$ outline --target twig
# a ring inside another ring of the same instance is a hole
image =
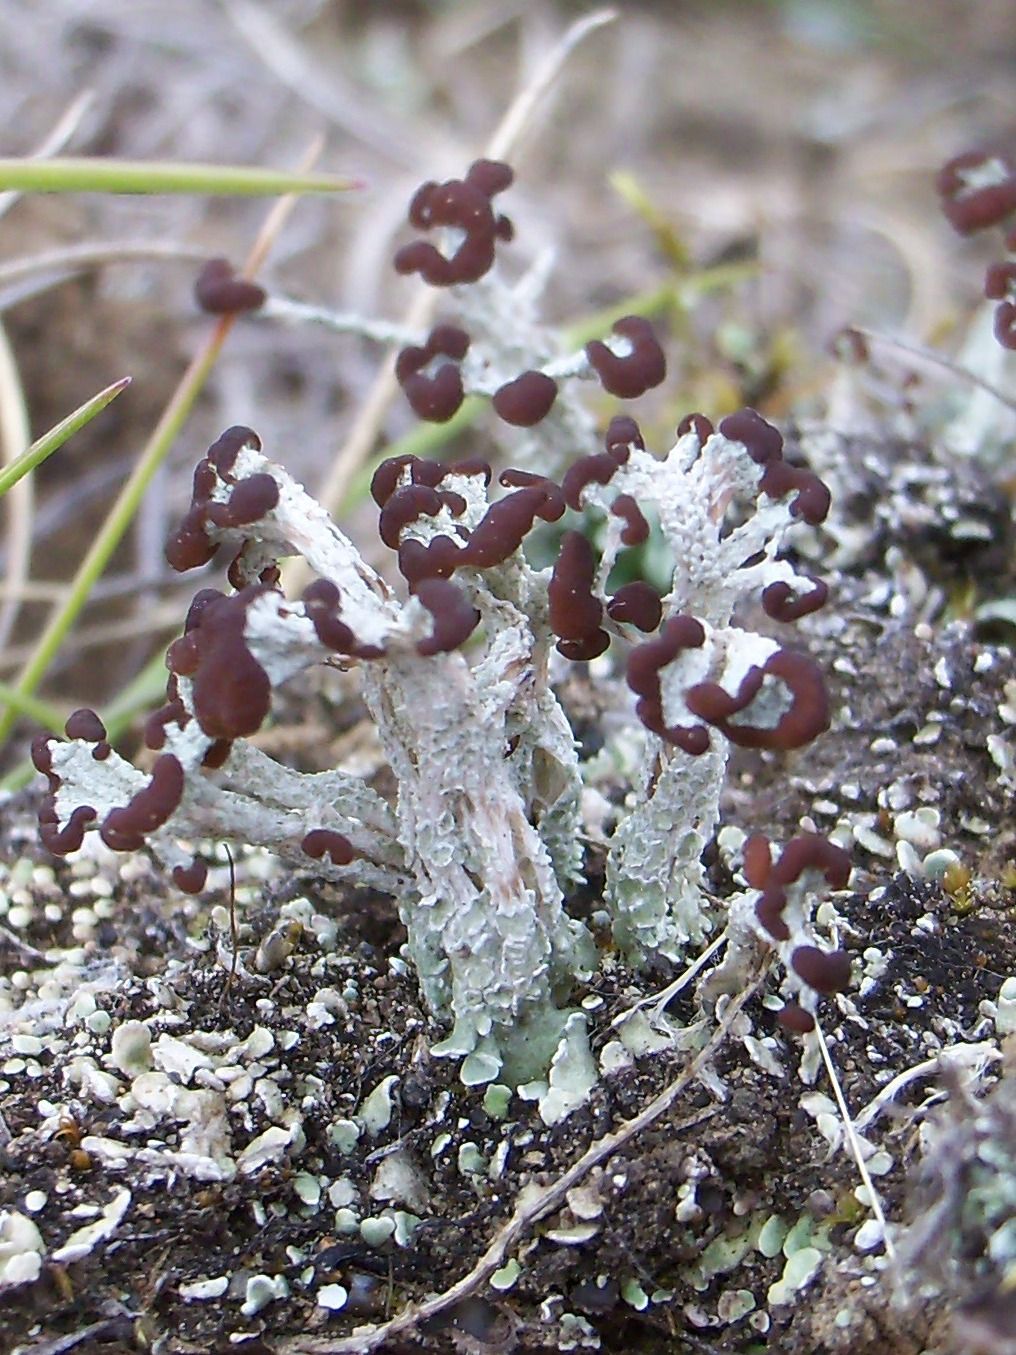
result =
[[[381,344],[422,344],[426,338],[423,330],[411,330],[402,325],[382,320],[372,320],[351,312],[341,312],[325,307],[302,302],[279,295],[270,296],[260,309],[252,313],[252,319],[289,323],[318,325],[337,333],[353,334]]]
[[[132,573],[108,573],[96,587],[90,599],[92,603],[133,595],[140,589],[157,587],[169,591],[176,588],[183,596],[188,590],[193,591],[190,580],[182,580],[177,576],[169,576],[167,569],[158,572],[145,574],[139,576]],[[66,592],[66,585],[58,581],[28,580],[15,591],[22,602],[54,603],[60,600]]]
[[[235,979],[239,958],[239,935],[236,910],[236,878],[234,858],[228,843],[224,843],[224,847],[228,862],[230,891],[230,905],[229,909],[230,931],[232,951],[231,963],[219,1002],[219,1007],[221,1011]]]
[[[34,483],[31,475],[25,475],[6,496],[8,522],[7,567],[4,578],[0,611],[0,650],[9,637],[19,610],[18,590],[28,577],[33,535],[34,505]],[[6,465],[23,453],[31,441],[31,428],[24,392],[15,355],[4,330],[0,325],[0,428],[2,432],[3,460]],[[56,154],[70,141],[94,99],[94,91],[86,90],[74,99],[33,155],[42,158]],[[0,218],[10,210],[22,195],[14,190],[0,194]]]
[[[22,603],[27,601],[52,603],[57,601],[62,597],[65,590],[64,585],[58,582],[47,582],[31,580],[27,580],[10,590]],[[132,582],[129,590],[133,592],[136,585]]]
[[[652,1006],[654,1015],[659,1015],[672,999],[692,981],[727,940],[727,934],[724,929],[710,944],[685,970],[659,993],[649,994],[616,1016],[611,1022],[612,1029],[620,1025],[629,1017],[644,1007]]]
[[[317,498],[332,515],[337,512],[359,468],[369,456],[374,446],[386,412],[398,390],[395,374],[395,350],[387,355]],[[571,53],[590,34],[617,18],[616,10],[604,9],[587,16],[571,25],[558,43],[549,53],[530,81],[519,91],[488,142],[483,154],[489,158],[504,159],[511,154],[539,102],[553,84]],[[426,331],[439,301],[434,288],[421,288],[400,324],[409,331]],[[294,557],[283,568],[283,585],[291,595],[299,594],[309,578],[309,571],[302,557]]]
[[[67,708],[18,691],[0,679],[0,703],[8,703],[13,710],[54,734],[62,735],[66,718],[69,713]]]
[[[80,627],[73,632],[75,648],[80,651],[104,645],[179,629],[180,621],[180,602],[170,600],[150,607],[142,615],[128,617],[122,620]],[[27,661],[35,651],[35,642],[11,647],[0,652],[0,672],[8,671]],[[66,595],[66,586],[57,595],[58,601]]]
[[[0,942],[6,943],[25,959],[30,960],[38,964],[43,965],[47,963],[47,958],[43,952],[32,946],[4,924],[0,924]]]
[[[126,1314],[101,1320],[63,1336],[43,1339],[26,1345],[20,1345],[12,1351],[12,1355],[63,1355],[86,1342],[106,1341],[110,1339],[131,1340],[134,1324],[133,1319]]]
[[[365,106],[362,92],[344,86],[341,75],[332,65],[326,70],[314,64],[286,26],[272,14],[269,6],[255,3],[251,0],[225,0],[225,10],[237,31],[267,69],[297,96],[365,145],[409,169],[415,164],[408,146],[406,129],[394,123],[373,105]]]
[[[336,1340],[296,1338],[280,1346],[281,1355],[366,1355],[394,1337],[404,1335],[475,1292],[504,1262],[509,1253],[536,1222],[562,1204],[568,1191],[585,1177],[590,1170],[625,1147],[634,1138],[669,1110],[719,1049],[741,1011],[763,982],[758,976],[740,994],[728,1003],[713,1035],[679,1075],[635,1117],[623,1123],[619,1129],[598,1139],[555,1182],[519,1203],[506,1223],[498,1230],[474,1267],[445,1291],[403,1311],[393,1319],[370,1330]]]
[[[879,1092],[855,1117],[855,1128],[862,1133],[880,1115],[902,1090],[914,1082],[941,1073],[944,1065],[955,1066],[957,1062],[970,1063],[975,1055],[983,1058],[986,1065],[999,1060],[1003,1057],[995,1045],[988,1040],[977,1044],[959,1046],[960,1050],[965,1057],[961,1060],[955,1058],[957,1051],[956,1047],[944,1050],[937,1056],[920,1062],[902,1071],[883,1087]],[[921,1107],[910,1111],[914,1115],[920,1113]]]
[[[521,138],[538,105],[556,81],[572,52],[592,33],[616,20],[619,12],[612,8],[604,8],[587,15],[573,23],[541,64],[532,78],[520,91],[508,109],[487,145],[485,155],[493,159],[504,159],[510,155]]]

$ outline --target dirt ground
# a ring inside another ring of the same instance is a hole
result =
[[[834,513],[808,553],[832,583],[834,603],[801,629],[830,681],[832,729],[797,757],[743,753],[731,770],[725,821],[784,838],[806,823],[850,840],[856,873],[836,909],[857,982],[843,1000],[824,1004],[824,1026],[851,1108],[866,1107],[895,1075],[956,1046],[1001,1042],[993,1014],[1004,979],[1015,975],[1012,627],[983,609],[1013,596],[1012,470],[951,457],[906,403],[949,406],[951,377],[878,344],[869,426],[829,431],[832,335],[851,322],[955,352],[975,305],[985,248],[956,238],[938,216],[931,181],[940,162],[970,144],[1013,145],[1011,81],[1016,42],[1007,2],[636,4],[576,52],[523,142],[512,208],[524,257],[556,244],[551,317],[566,323],[678,277],[689,291],[665,316],[671,379],[636,412],[658,445],[686,410],[757,405],[834,487]],[[229,972],[229,870],[220,864],[197,900],[179,895],[147,860],[90,848],[65,864],[38,846],[33,788],[0,804],[0,1208],[28,1212],[47,1244],[40,1279],[0,1292],[0,1355],[314,1351],[447,1289],[477,1262],[526,1193],[543,1190],[683,1075],[696,1044],[671,1030],[695,1017],[686,995],[669,1005],[670,1027],[637,1027],[586,1105],[553,1130],[517,1095],[501,1105],[426,1053],[438,1033],[398,952],[404,935],[392,900],[338,890],[242,853],[237,866],[241,966]],[[799,1046],[773,1019],[770,974],[728,1030],[712,1062],[656,1121],[597,1162],[511,1241],[491,1281],[381,1351],[779,1352],[783,1355],[913,1355],[951,1351],[947,1303],[897,1308],[881,1248],[868,1242],[856,1168],[829,1126],[828,1083],[798,1077]],[[96,91],[72,144],[75,151],[293,165],[324,130],[323,166],[367,178],[363,197],[299,204],[264,273],[270,288],[309,300],[397,317],[410,297],[388,265],[410,192],[421,179],[457,173],[482,149],[523,75],[580,8],[483,0],[448,5],[186,0],[173,6],[10,0],[0,11],[0,94],[7,154],[31,152],[80,90]],[[208,324],[191,299],[195,252],[243,258],[266,211],[259,203],[22,199],[0,221],[4,262],[80,241],[177,243],[179,260],[118,263],[55,280],[52,271],[0,278],[0,305],[35,433],[126,371],[132,390],[42,469],[32,511],[32,581],[66,582]],[[66,708],[110,700],[177,631],[195,582],[170,575],[161,546],[188,496],[191,466],[222,426],[249,422],[296,476],[320,485],[349,433],[380,356],[361,341],[250,320],[239,326],[139,520],[43,689]],[[917,1078],[873,1124],[882,1201],[892,1223],[905,1219],[931,1082]],[[281,712],[276,739],[297,762],[356,727],[359,711],[340,693],[315,688]],[[617,1040],[617,1019],[673,976],[630,973],[608,954],[592,984],[572,997],[589,1014],[597,1056]],[[902,867],[916,810],[931,845],[954,851],[964,869],[944,882]],[[11,680],[46,612],[29,594],[6,635],[0,679]],[[398,400],[383,417],[375,451],[414,426]],[[605,179],[626,172],[652,204],[645,219]],[[710,853],[710,883],[721,899],[732,887],[720,852]],[[24,721],[2,754],[15,767],[34,730]],[[802,1280],[792,1258],[817,1257]],[[20,549],[8,529],[5,569]],[[695,280],[730,266],[708,290]]]

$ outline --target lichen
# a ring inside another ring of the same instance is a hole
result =
[[[401,351],[397,372],[410,401],[424,417],[450,418],[465,392],[487,394],[500,421],[525,429],[530,456],[498,477],[477,457],[450,465],[400,455],[381,464],[372,482],[381,542],[394,552],[409,593],[404,600],[247,427],[227,429],[197,466],[191,505],[166,549],[175,569],[198,568],[227,547],[231,593],[202,590],[168,653],[167,703],[145,723],[152,768],[143,772],[112,749],[95,712],[77,711],[67,720],[67,742],[38,739],[33,755],[50,788],[40,816],[46,846],[67,853],[94,827],[114,851],[152,847],[183,890],[200,891],[207,871],[192,846],[211,835],[265,848],[321,878],[357,884],[395,896],[407,931],[406,949],[428,1007],[448,1028],[431,1053],[460,1059],[463,1083],[538,1084],[542,1117],[554,1125],[582,1104],[597,1075],[570,992],[597,968],[595,936],[565,905],[581,874],[588,793],[575,735],[553,678],[560,666],[608,657],[608,687],[621,719],[642,726],[642,760],[625,809],[608,840],[603,902],[617,948],[636,965],[679,959],[715,928],[722,913],[704,886],[703,853],[716,829],[729,748],[799,749],[828,726],[828,700],[818,667],[782,642],[788,627],[826,602],[826,584],[798,570],[786,551],[795,534],[825,519],[830,493],[817,475],[785,458],[781,434],[751,409],[712,422],[689,414],[663,458],[650,452],[634,419],[616,415],[599,444],[575,383],[593,381],[618,398],[633,399],[665,378],[663,351],[644,318],[628,315],[574,356],[559,358],[560,342],[497,276],[497,255],[511,232],[492,200],[512,184],[508,166],[478,160],[462,179],[420,188],[408,215],[423,237],[398,252],[396,267],[453,292],[468,328],[440,324]],[[249,742],[270,715],[274,692],[320,663],[353,668],[397,791],[389,800],[344,768],[304,775]],[[758,943],[775,943],[788,969],[787,1021],[803,1022],[802,993],[836,991],[847,981],[841,960],[816,947],[809,927],[815,874],[791,890],[816,853],[812,834],[796,872],[802,838],[787,846],[767,885],[758,850],[736,917],[722,982],[743,979]],[[286,963],[297,935],[295,918],[261,940],[254,971],[269,976]],[[299,555],[317,578],[295,599],[279,588],[280,561]],[[738,615],[759,602],[781,638],[745,627]],[[551,541],[552,564],[537,568],[526,543],[541,528]],[[320,1023],[333,1022],[344,996],[326,994],[314,1010]],[[617,566],[638,570],[641,548],[657,563],[618,587]],[[359,1116],[368,1134],[381,1114],[370,1096]],[[792,902],[782,911],[774,896],[786,884]],[[830,884],[844,875],[821,860]]]

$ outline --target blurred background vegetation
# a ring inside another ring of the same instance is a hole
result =
[[[550,317],[569,326],[639,297],[662,318],[672,371],[665,388],[637,411],[659,447],[688,408],[719,414],[746,401],[779,418],[816,401],[829,374],[829,339],[850,321],[948,348],[976,303],[981,275],[978,246],[959,243],[938,215],[932,177],[942,160],[969,145],[1014,146],[1012,0],[855,0],[663,0],[619,5],[619,20],[586,39],[533,119],[515,160],[519,178],[505,204],[518,229],[512,255],[522,268],[551,245],[559,251],[546,302]],[[63,121],[66,153],[294,168],[322,135],[321,169],[363,177],[365,192],[298,202],[259,276],[270,289],[330,306],[397,318],[412,301],[412,285],[388,267],[412,190],[422,179],[457,176],[481,150],[513,95],[583,6],[563,0],[458,0],[372,4],[338,0],[6,0],[0,8],[0,155],[34,155]],[[4,503],[4,597],[0,598],[0,683],[14,682],[193,357],[215,325],[192,300],[196,259],[221,254],[241,265],[264,222],[266,203],[216,197],[123,197],[23,195],[0,217],[0,323],[7,339],[0,383],[0,438],[6,460],[96,392],[128,374],[132,387],[36,472],[33,493]],[[326,481],[378,369],[379,349],[350,338],[250,319],[239,322],[119,548],[39,689],[55,711],[115,699],[178,629],[195,581],[171,575],[161,553],[168,530],[188,499],[191,467],[222,426],[251,423],[274,455],[313,490]],[[397,398],[378,421],[375,452],[412,430],[414,417]],[[21,719],[4,753],[7,767],[22,759],[32,722]],[[103,265],[82,267],[73,252],[94,245]],[[484,451],[482,424],[470,447]]]

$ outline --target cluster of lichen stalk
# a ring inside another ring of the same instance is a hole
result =
[[[166,552],[175,569],[199,568],[227,550],[230,592],[202,589],[169,653],[167,701],[144,728],[155,763],[144,773],[113,751],[94,712],[76,712],[66,741],[37,740],[34,761],[49,780],[41,831],[51,851],[74,851],[92,827],[114,851],[150,845],[185,891],[204,887],[200,843],[221,837],[265,846],[308,871],[392,893],[408,929],[407,947],[429,1007],[452,1028],[435,1053],[462,1056],[466,1082],[537,1079],[585,1040],[574,991],[598,963],[591,927],[569,914],[566,900],[582,877],[586,778],[557,682],[570,664],[591,664],[629,749],[637,749],[641,772],[613,816],[603,903],[615,943],[631,961],[677,960],[722,920],[703,888],[702,852],[714,832],[729,744],[777,750],[802,747],[829,724],[822,674],[778,635],[827,600],[824,584],[796,570],[783,553],[788,534],[825,518],[830,495],[816,475],[785,460],[780,433],[750,409],[713,423],[689,415],[664,458],[649,453],[634,419],[617,415],[600,434],[579,389],[589,381],[616,398],[634,399],[665,378],[664,353],[646,320],[631,315],[576,353],[564,353],[536,315],[532,287],[507,283],[494,263],[513,228],[492,202],[513,180],[508,166],[479,160],[463,179],[422,186],[409,209],[421,237],[397,252],[396,268],[445,289],[462,323],[441,322],[403,347],[396,371],[413,409],[424,419],[449,420],[468,393],[488,396],[497,418],[518,431],[516,467],[497,474],[478,456],[449,464],[403,456],[383,463],[372,481],[381,541],[395,553],[404,586],[397,590],[367,564],[351,541],[245,428],[228,429],[196,467],[191,505]],[[751,839],[744,855],[744,887],[728,907],[738,926],[737,956],[761,942],[775,946],[787,966],[785,1026],[810,1030],[817,995],[846,986],[846,957],[817,946],[809,928],[814,890],[845,884],[850,865],[837,847],[806,833],[775,856],[764,838]],[[247,741],[269,717],[273,691],[303,669],[324,662],[354,668],[398,789],[391,803],[344,770],[303,775],[272,760]],[[236,295],[234,279],[216,263],[203,273],[198,294],[212,309],[260,307],[263,293]],[[650,537],[669,551],[668,577],[613,584],[618,563],[637,573]],[[297,599],[280,591],[279,560],[300,554],[317,577]],[[748,602],[760,601],[778,636],[743,628],[737,615]],[[552,541],[553,564],[537,569],[526,552],[534,533]]]

